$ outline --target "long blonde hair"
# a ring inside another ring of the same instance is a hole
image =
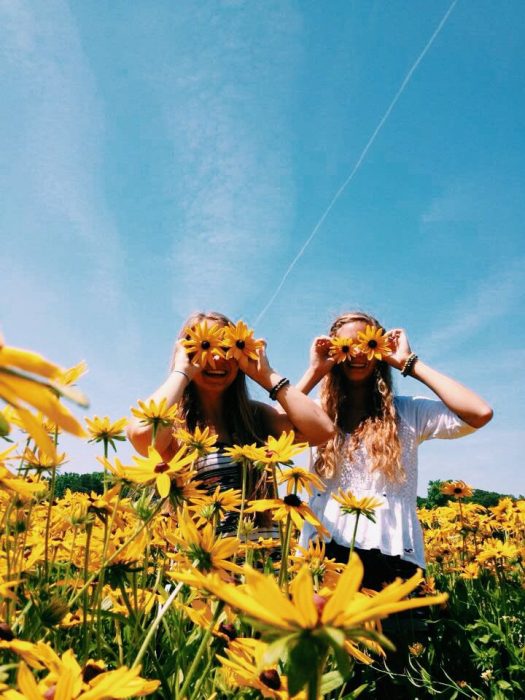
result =
[[[237,376],[230,386],[226,389],[224,397],[224,414],[226,418],[226,425],[233,442],[240,444],[256,442],[259,444],[263,442],[263,427],[259,416],[250,401],[244,372],[239,369]],[[205,421],[198,393],[194,383],[190,382],[185,389],[179,405],[180,414],[185,422],[186,429],[193,431],[196,427],[205,428]],[[184,329],[205,320],[224,326],[231,322],[229,318],[217,311],[193,313],[184,323],[179,334],[179,339],[184,337]],[[170,365],[170,372],[173,368],[175,356],[175,344]]]
[[[399,440],[390,367],[385,361],[378,361],[371,381],[368,414],[352,432],[349,441],[343,429],[345,411],[352,401],[352,385],[346,378],[341,365],[335,365],[325,377],[321,387],[321,406],[334,422],[337,430],[335,436],[324,445],[318,448],[315,469],[324,478],[333,478],[342,457],[352,461],[355,450],[362,444],[366,449],[371,469],[380,471],[389,480],[397,482],[405,481],[405,472],[401,463],[401,448]],[[334,336],[339,328],[348,323],[356,321],[362,321],[370,325],[381,328],[376,318],[361,312],[349,312],[337,317],[330,329],[330,336]]]

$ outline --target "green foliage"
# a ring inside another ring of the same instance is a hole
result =
[[[447,481],[439,480],[430,480],[428,486],[426,498],[418,497],[417,504],[419,508],[424,507],[430,509],[445,506],[451,497],[441,493],[441,487]],[[501,498],[509,497],[513,499],[516,497],[491,491],[487,491],[480,489],[474,489],[472,496],[463,500],[467,503],[470,502],[479,504],[487,508],[496,505]]]
[[[76,473],[67,472],[58,475],[56,481],[55,494],[57,498],[61,498],[67,489],[69,489],[74,492],[80,492],[89,493],[92,491],[98,494],[103,493],[103,472],[97,472],[80,474]]]

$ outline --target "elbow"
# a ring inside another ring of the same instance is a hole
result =
[[[145,433],[131,423],[128,423],[126,430],[126,435],[128,440],[136,451],[143,456],[148,456],[148,447],[150,443],[148,439],[148,436],[144,434]]]
[[[324,423],[316,432],[314,439],[309,440],[309,444],[312,446],[316,446],[324,444],[334,437],[336,430],[334,424],[329,420],[322,423]]]
[[[487,404],[480,412],[469,421],[471,426],[478,429],[483,427],[491,421],[493,417],[494,413],[492,408]]]

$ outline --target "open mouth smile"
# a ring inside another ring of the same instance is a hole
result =
[[[204,371],[206,372],[203,373],[208,376],[215,377],[222,377],[226,376],[227,372],[224,370],[210,370],[212,369]]]

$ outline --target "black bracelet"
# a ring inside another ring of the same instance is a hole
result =
[[[290,380],[286,378],[282,378],[274,387],[269,390],[269,395],[270,399],[275,400],[276,400],[277,396],[277,393],[284,387],[290,384]]]
[[[411,373],[413,366],[418,359],[418,357],[415,353],[411,353],[407,359],[404,365],[401,370],[401,374],[405,377]]]

